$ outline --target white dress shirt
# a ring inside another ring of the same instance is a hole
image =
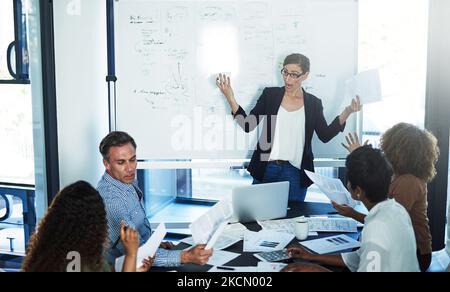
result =
[[[405,208],[392,199],[377,204],[369,213],[365,219],[365,223],[361,238],[361,247],[358,251],[342,254],[342,258],[346,265],[351,271],[366,272],[420,272],[416,251],[417,252],[416,242],[411,220]]]

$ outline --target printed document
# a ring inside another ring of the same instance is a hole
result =
[[[310,250],[319,254],[323,254],[334,253],[348,249],[357,248],[361,246],[360,242],[353,239],[345,235],[339,235],[337,236],[329,237],[313,240],[300,242],[300,244],[304,246]]]
[[[353,233],[357,232],[358,222],[350,218],[339,218],[317,217],[308,217],[309,227],[310,231],[323,232],[334,232],[349,233]]]
[[[207,244],[210,240],[216,231],[219,227],[230,219],[233,213],[232,208],[231,202],[228,200],[224,200],[219,202],[210,209],[196,220],[190,224],[190,228],[195,244]]]
[[[244,243],[243,252],[267,252],[279,250],[283,249],[296,237],[292,234],[283,232],[279,232],[270,230],[263,230],[259,232],[246,231],[244,238]]]
[[[297,220],[301,219],[305,219],[306,218],[302,216],[302,217],[293,218],[289,219],[272,220],[262,221],[257,221],[257,223],[261,226],[263,230],[270,230],[279,232],[283,232],[295,235],[294,228],[294,224]],[[315,231],[311,231],[310,229],[308,236],[316,236],[319,234]]]
[[[371,70],[362,72],[351,78],[346,81],[345,88],[346,86],[345,100],[349,101],[354,98],[358,95],[360,98],[362,104],[368,104],[376,102],[381,101],[382,97],[381,83],[380,81],[379,70],[375,69],[376,70]]]
[[[356,204],[355,200],[352,199],[350,194],[343,184],[341,180],[327,177],[319,175],[315,173],[305,170],[305,172],[308,176],[319,188],[330,200],[335,202],[341,205],[345,204],[353,208]]]

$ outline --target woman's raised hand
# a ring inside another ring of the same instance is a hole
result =
[[[362,146],[360,142],[357,133],[354,133],[352,136],[352,133],[350,133],[345,137],[346,139],[347,144],[341,143],[342,146],[347,149],[349,153],[351,153],[355,150],[363,146],[364,146],[368,145],[369,141],[370,140],[366,140]]]
[[[356,96],[356,98],[352,100],[351,104],[347,107],[351,114],[352,113],[359,112],[362,108],[361,102],[360,101],[360,97],[358,96]]]
[[[231,82],[230,77],[225,75],[226,74],[219,74],[219,75],[216,80],[216,83],[218,87],[223,94],[229,101],[233,99],[234,99],[234,94],[233,90],[231,86]]]

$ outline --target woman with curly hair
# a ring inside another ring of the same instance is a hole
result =
[[[384,133],[381,139],[381,148],[392,165],[394,170],[394,176],[389,191],[389,196],[405,207],[409,214],[413,225],[417,246],[417,255],[421,270],[426,271],[430,266],[432,255],[432,240],[427,213],[428,206],[427,195],[427,183],[431,182],[436,174],[436,170],[435,165],[439,156],[439,150],[436,137],[430,132],[419,128],[413,125],[405,123],[399,123]],[[339,205],[333,202],[333,205],[340,214],[354,219],[360,222],[364,222],[365,216],[350,207],[343,205]],[[344,145],[350,152],[361,146],[356,135],[352,137],[351,133],[347,138],[348,145]]]
[[[40,224],[37,231],[31,238],[22,269],[27,272],[67,272],[69,262],[73,260],[68,255],[72,252],[77,252],[80,256],[80,270],[86,272],[113,271],[104,260],[104,252],[107,239],[107,223],[105,207],[102,199],[98,192],[88,183],[80,181],[65,188],[57,195]],[[136,271],[136,260],[139,243],[137,232],[129,228],[122,226],[121,238],[127,250],[123,271]],[[142,271],[150,269],[151,261],[145,261]]]

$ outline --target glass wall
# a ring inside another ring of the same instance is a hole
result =
[[[425,99],[427,64],[428,25],[429,0],[398,0],[394,1],[386,0],[359,0],[359,72],[371,69],[379,69],[382,89],[382,101],[364,106],[363,113],[363,126],[364,140],[369,139],[377,146],[381,134],[394,125],[400,122],[407,122],[423,128],[425,119]]]
[[[32,113],[31,85],[4,84],[0,84],[0,142],[0,161],[2,161],[0,169],[0,183],[19,184],[34,185],[34,165]]]

